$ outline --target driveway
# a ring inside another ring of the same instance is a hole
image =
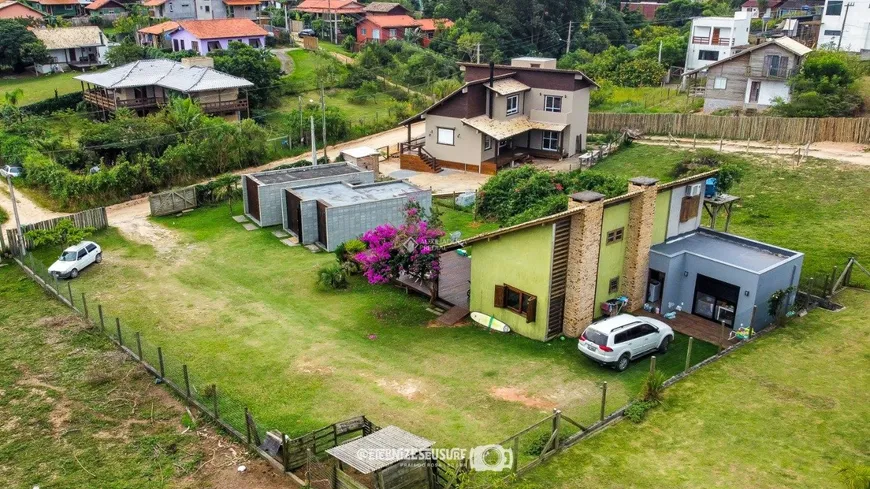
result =
[[[294,50],[299,48],[277,48],[275,49],[270,49],[270,52],[274,54],[281,64],[281,68],[285,75],[289,75],[294,69],[294,63],[291,57],[287,53],[288,50]]]

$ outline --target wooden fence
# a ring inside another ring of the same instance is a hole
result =
[[[309,462],[309,456],[318,457],[323,455],[329,449],[380,429],[364,416],[358,416],[335,423],[293,439],[287,438],[281,449],[280,458],[285,470],[289,472],[302,467]]]
[[[55,228],[60,221],[67,220],[71,220],[77,228],[92,227],[98,230],[105,229],[108,225],[108,221],[106,211],[104,207],[99,207],[66,216],[51,219],[35,223],[22,225],[22,232],[25,236],[27,232],[34,230],[41,229],[47,230]],[[24,250],[20,249],[21,244],[14,229],[7,229],[7,234],[6,247],[11,254],[18,255],[34,246],[31,239],[24,238]]]
[[[167,191],[162,193],[149,196],[149,200],[151,215],[156,216],[160,216],[172,214],[197,207],[197,198],[195,185],[183,188]]]
[[[589,113],[588,132],[597,133],[618,132],[628,128],[648,134],[712,138],[719,139],[769,141],[799,144],[824,141],[870,144],[870,118],[794,118],[751,116],[720,116],[693,114],[637,114]]]

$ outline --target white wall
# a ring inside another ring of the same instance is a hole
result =
[[[666,235],[666,240],[674,236],[692,231],[698,228],[701,223],[702,214],[704,213],[703,204],[704,180],[695,183],[700,183],[702,197],[699,201],[697,217],[682,223],[680,221],[680,212],[683,198],[686,196],[686,185],[672,188],[670,206]]]
[[[790,101],[790,91],[788,85],[783,81],[761,80],[761,83],[757,105],[772,106],[775,98],[780,97],[785,101]],[[748,78],[744,102],[749,104],[750,87],[753,80]]]
[[[839,41],[841,50],[853,52],[859,52],[863,49],[870,49],[870,24],[867,13],[870,6],[870,0],[854,0],[844,1],[843,6],[839,15],[827,15],[828,9],[831,0],[826,0],[822,18],[822,22],[819,33],[818,46],[833,44],[835,48]],[[849,10],[844,28],[843,22],[846,11],[846,3],[854,4]],[[837,33],[842,31],[842,41]],[[830,33],[825,35],[826,31]]]
[[[687,70],[698,69],[729,56],[735,52],[734,47],[748,44],[748,37],[750,25],[749,13],[740,11],[734,13],[734,17],[702,17],[693,19],[690,33],[685,65]],[[733,39],[729,46],[712,45],[712,33],[714,28],[720,28],[720,38],[726,38]],[[715,51],[719,53],[717,60],[698,60],[701,50],[706,51]],[[692,37],[709,37],[707,44],[696,44],[692,42]]]

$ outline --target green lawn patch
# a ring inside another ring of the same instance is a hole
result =
[[[625,421],[577,445],[530,474],[516,486],[556,488],[594,487],[599,488],[723,487],[742,488],[846,488],[838,481],[837,472],[839,463],[870,463],[867,441],[870,437],[870,370],[866,369],[870,347],[870,293],[855,290],[842,293],[839,298],[848,308],[836,314],[819,309],[699,372],[666,391],[665,404],[655,410],[639,425]]]
[[[453,205],[453,197],[433,199],[433,203],[441,213],[441,219],[444,225],[444,230],[448,235],[453,232],[459,231],[462,238],[468,238],[476,235],[495,230],[499,228],[498,223],[490,221],[475,220],[475,218],[472,208],[463,208]]]
[[[604,103],[591,109],[594,112],[631,113],[684,113],[697,111],[703,107],[703,98],[688,98],[683,94],[678,94],[676,88],[660,87],[616,87],[610,88],[612,94]]]
[[[43,100],[55,96],[55,90],[61,95],[81,90],[81,82],[73,78],[82,72],[72,70],[64,73],[38,76],[32,75],[11,75],[0,78],[0,92],[11,91],[20,87],[24,93],[18,105],[25,105]]]
[[[505,336],[470,326],[446,328],[429,325],[436,317],[426,310],[427,300],[390,286],[373,286],[354,276],[347,291],[327,291],[316,287],[316,269],[334,260],[334,255],[283,246],[268,229],[249,232],[231,220],[227,207],[203,208],[182,217],[161,218],[156,221],[176,233],[180,242],[163,250],[131,244],[111,230],[93,236],[104,248],[104,263],[88,269],[72,283],[75,298],[86,291],[92,308],[101,302],[108,317],[119,316],[128,331],[139,331],[149,343],[162,346],[166,355],[187,363],[201,383],[216,383],[222,395],[249,406],[262,427],[298,434],[362,413],[380,425],[394,424],[437,441],[441,447],[464,447],[494,442],[544,417],[556,406],[579,421],[589,423],[598,417],[601,381],[608,381],[608,408],[613,411],[637,393],[650,361],[643,358],[624,373],[601,367],[578,354],[576,339],[541,343],[514,335]],[[679,335],[672,350],[658,359],[658,365],[670,375],[684,368],[686,338]],[[498,397],[497,389],[514,389],[538,403],[534,406]],[[696,343],[693,362],[714,353],[713,346]],[[38,253],[46,262],[58,252]]]

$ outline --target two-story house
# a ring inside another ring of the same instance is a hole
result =
[[[192,19],[197,17],[196,3],[192,0],[146,0],[142,4],[149,9],[149,14],[152,18],[176,20],[185,19]]]
[[[265,48],[265,39],[268,33],[250,19],[232,19],[194,20],[182,20],[177,22],[178,27],[167,34],[173,51],[179,51],[192,50],[203,56],[214,50],[228,48],[230,42],[235,41],[250,45],[255,48]]]
[[[701,17],[693,18],[691,28],[685,64],[685,69],[689,71],[699,69],[721,59],[728,57],[737,52],[739,47],[747,45],[750,26],[750,17],[749,12],[735,12],[734,17]]]
[[[818,46],[831,46],[837,49],[858,53],[866,58],[870,53],[870,23],[864,19],[862,14],[868,11],[870,7],[870,0],[856,0],[845,2],[841,0],[827,0],[824,7],[818,39]]]
[[[408,128],[409,140],[401,145],[400,167],[421,171],[439,171],[442,167],[494,175],[498,169],[532,156],[544,158],[560,159],[576,153],[585,147],[590,91],[598,85],[580,71],[556,69],[556,59],[524,57],[513,59],[510,65],[459,63],[465,74],[465,85],[418,114],[403,122]],[[417,140],[410,140],[411,123],[425,120],[425,135]]]
[[[82,82],[84,101],[107,113],[112,113],[121,108],[131,109],[141,114],[155,111],[169,102],[171,97],[184,97],[197,101],[205,113],[222,116],[230,120],[239,120],[243,113],[248,114],[249,107],[247,93],[242,91],[253,86],[252,82],[213,69],[213,59],[205,57],[185,58],[178,62],[165,59],[141,60],[102,72],[85,74],[75,77]]]
[[[43,74],[64,71],[69,68],[79,69],[92,68],[106,64],[105,56],[108,51],[109,45],[108,39],[98,26],[81,26],[79,27],[61,27],[53,28],[43,27],[31,29],[34,34],[46,47],[50,60],[46,63],[34,63],[34,70],[39,74]]]
[[[727,58],[712,63],[701,69],[686,72],[684,76],[693,77],[706,73],[704,112],[708,112],[728,108],[764,110],[772,105],[777,98],[787,102],[790,97],[790,88],[786,81],[798,71],[802,60],[813,50],[786,36],[755,45]]]

